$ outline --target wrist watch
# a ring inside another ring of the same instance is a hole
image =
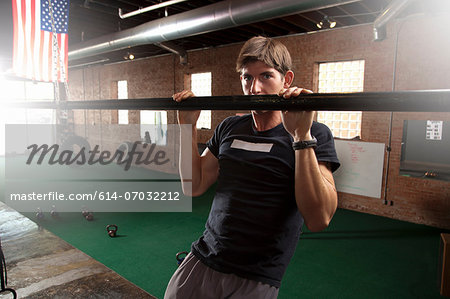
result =
[[[292,143],[292,146],[294,150],[300,150],[308,148],[313,148],[317,147],[317,139],[313,136],[312,135],[313,139],[304,141],[297,141]]]

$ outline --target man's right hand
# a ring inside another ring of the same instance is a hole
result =
[[[177,111],[178,123],[181,124],[191,124],[195,126],[199,117],[201,110],[185,110],[183,111],[179,110]],[[180,102],[192,97],[196,97],[192,91],[188,90],[184,90],[183,91],[173,94],[173,100],[177,101],[175,102]]]

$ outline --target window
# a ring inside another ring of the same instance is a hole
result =
[[[122,80],[117,82],[118,86],[118,99],[128,99],[127,81],[126,80]],[[128,110],[118,110],[118,123],[121,124],[127,124],[129,123],[128,114]]]
[[[211,96],[212,92],[211,91],[211,72],[204,73],[195,73],[191,75],[191,89],[193,93],[197,96]],[[197,128],[211,129],[211,110],[203,110],[200,115],[199,119],[197,122]]]
[[[353,61],[331,62],[319,64],[319,93],[328,93],[361,92],[363,91],[364,75],[364,70],[365,60],[355,60]],[[360,135],[361,129],[361,111],[349,112],[327,111],[319,111],[317,117],[318,121],[327,125],[332,130],[334,137],[345,138],[353,138]]]
[[[0,94],[0,140],[4,141],[0,143],[0,156],[5,154],[4,142],[5,138],[5,124],[55,124],[55,109],[25,109],[8,107],[5,102],[22,101],[32,101],[36,100],[41,101],[53,101],[54,97],[54,87],[53,83],[36,82],[36,83],[28,81],[10,80],[0,75],[0,90],[3,90]]]
[[[167,111],[157,111],[141,110],[140,113],[140,124],[141,122],[140,131],[142,141],[149,143],[154,143],[158,145],[166,145],[167,143],[166,137],[167,137]]]

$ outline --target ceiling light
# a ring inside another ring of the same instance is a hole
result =
[[[336,26],[336,22],[332,20],[327,16],[324,16],[323,20],[316,24],[316,25],[319,29],[323,29],[334,28]]]
[[[134,54],[127,52],[127,53],[123,58],[126,60],[133,60],[135,58]]]

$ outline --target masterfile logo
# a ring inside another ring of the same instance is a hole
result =
[[[73,150],[64,150],[60,151],[60,147],[57,143],[50,146],[47,144],[43,144],[39,146],[37,144],[33,144],[27,147],[30,152],[26,164],[28,165],[32,164],[35,157],[37,157],[35,163],[40,165],[45,161],[50,165],[58,164],[61,165],[92,165],[96,164],[103,165],[107,165],[112,163],[116,163],[124,166],[125,171],[129,170],[132,164],[139,166],[140,164],[149,165],[153,163],[156,165],[162,165],[167,163],[171,160],[166,157],[166,152],[162,150],[155,151],[156,144],[142,144],[142,150],[138,150],[138,145],[142,142],[134,142],[132,145],[131,150],[126,153],[119,148],[112,152],[107,150],[103,151],[99,151],[99,145],[95,145],[93,150],[88,150],[84,147],[80,148],[77,152]]]
[[[5,204],[21,212],[50,212],[54,206],[60,212],[79,212],[84,204],[90,211],[103,212],[190,212],[192,208],[192,197],[183,195],[185,190],[189,191],[191,175],[183,176],[183,187],[178,164],[181,148],[191,157],[192,139],[180,137],[181,132],[191,132],[191,127],[181,130],[179,125],[147,125],[137,124],[123,125],[111,124],[89,125],[27,125],[23,124],[13,125],[7,124],[5,134]],[[187,143],[181,147],[182,141]]]

